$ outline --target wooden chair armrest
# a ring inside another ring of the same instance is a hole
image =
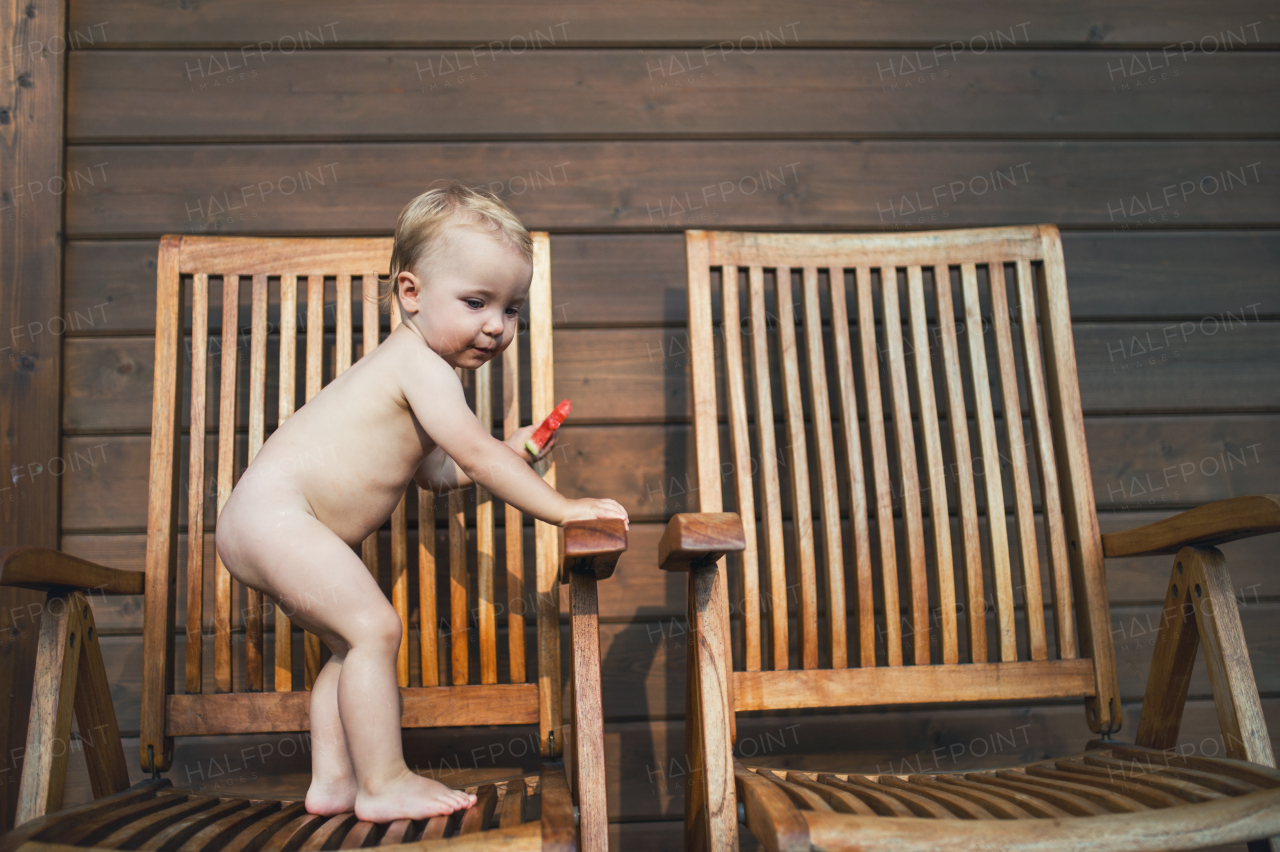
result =
[[[1210,546],[1257,535],[1280,531],[1280,495],[1253,495],[1220,500],[1186,511],[1157,522],[1121,532],[1102,535],[1105,557],[1114,557],[1177,553],[1184,546]]]
[[[660,569],[668,571],[687,571],[695,567],[711,566],[727,553],[743,551],[746,547],[745,534],[740,516],[736,513],[681,513],[672,517],[659,543],[658,559]]]
[[[600,580],[609,578],[613,573],[620,555],[627,550],[628,542],[626,528],[622,520],[609,518],[566,522],[563,527],[561,560],[562,564],[561,583],[567,583],[572,572]]]
[[[145,573],[137,571],[127,571],[106,567],[54,549],[28,546],[0,547],[0,586],[18,587],[47,592],[54,589],[77,588],[102,594],[139,595],[144,593]]]

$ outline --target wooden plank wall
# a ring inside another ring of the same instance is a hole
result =
[[[947,4],[748,2],[613,4],[470,3],[203,2],[71,0],[67,95],[65,313],[80,318],[65,331],[62,454],[79,461],[62,475],[62,543],[70,551],[122,567],[142,567],[157,239],[162,233],[330,235],[389,234],[401,205],[440,176],[493,187],[531,229],[552,230],[558,396],[575,400],[559,474],[566,493],[617,497],[632,514],[631,550],[600,592],[610,810],[615,840],[629,848],[676,848],[683,787],[684,587],[654,570],[654,549],[665,517],[690,507],[690,438],[682,229],[885,230],[1055,222],[1063,231],[1089,446],[1104,530],[1120,529],[1216,498],[1277,490],[1280,473],[1280,110],[1280,12],[1263,0]],[[825,764],[951,766],[1022,760],[1082,746],[1088,735],[1080,706],[977,708],[945,716],[924,710],[744,720],[739,752],[791,766],[791,754],[819,751]],[[275,789],[304,779],[306,744],[284,736],[180,742],[173,779],[221,790]],[[1169,565],[1163,558],[1109,564],[1114,627],[1131,737]],[[1272,731],[1280,733],[1280,588],[1273,570],[1274,541],[1226,546]],[[525,738],[478,730],[406,734],[411,764],[489,773],[530,762]],[[137,732],[141,602],[101,601],[97,614],[123,730]],[[1210,754],[1220,746],[1203,671],[1194,684],[1183,739]]]

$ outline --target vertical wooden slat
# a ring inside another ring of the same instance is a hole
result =
[[[155,356],[148,489],[142,676],[139,749],[140,764],[145,770],[169,768],[174,740],[164,732],[168,696],[174,692],[174,652],[179,474],[178,459],[180,450],[184,306],[184,293],[179,274],[180,236],[164,236],[160,241],[157,262],[157,298]],[[19,663],[9,673],[16,677],[24,670]],[[16,654],[21,646],[11,646],[8,652]]]
[[[737,267],[727,265],[722,268],[722,303],[725,375],[729,406],[730,431],[738,509],[743,525],[746,547],[741,556],[743,591],[744,668],[748,671],[761,670],[759,576],[754,499],[744,381]]]
[[[205,477],[205,441],[207,385],[208,321],[208,274],[198,273],[193,276],[191,408],[189,454],[187,592],[185,686],[185,693],[200,693],[202,689],[203,623],[203,560]]]
[[[875,635],[874,606],[865,480],[862,462],[862,451],[849,332],[844,270],[838,263],[830,267],[831,312],[843,432],[850,489],[849,511],[855,554],[858,617],[859,665],[872,668],[875,664]]]
[[[1017,283],[1026,383],[1031,398],[1033,438],[1037,453],[1042,512],[1048,541],[1055,613],[1054,622],[1059,659],[1075,659],[1077,654],[1073,617],[1070,572],[1059,488],[1037,325],[1033,275],[1029,261],[1019,261],[1017,265]]]
[[[496,630],[494,596],[494,574],[496,559],[493,498],[481,485],[476,485],[476,513],[478,622],[481,684],[497,684]],[[491,429],[492,413],[491,362],[487,362],[475,371],[476,389],[476,415],[486,430]]]
[[[294,413],[296,386],[297,306],[297,280],[294,274],[282,274],[280,285],[280,328],[278,422],[281,426]],[[274,677],[274,689],[278,692],[292,691],[292,629],[291,620],[278,603],[275,608]]]
[[[397,676],[399,687],[409,686],[409,626],[407,552],[407,487],[392,512],[390,528],[391,538],[391,597],[393,609],[397,612],[402,628],[401,639],[397,654]],[[338,276],[338,353],[342,352],[342,340],[347,340],[347,363],[343,365],[340,353],[338,359],[339,371],[349,366],[351,333],[350,322],[350,281],[348,276]],[[392,311],[390,319],[392,333],[401,322],[398,311]],[[346,311],[344,332],[344,304],[348,306]],[[344,295],[344,277],[346,286]]]
[[[311,274],[307,279],[306,362],[305,402],[309,402],[323,387],[323,306],[324,276]],[[321,666],[321,644],[318,636],[306,631],[304,637],[304,683],[307,690],[311,689]]]
[[[536,519],[535,524],[535,555],[538,609],[537,616],[540,739],[544,758],[563,753],[563,736],[557,736],[553,750],[549,740],[552,730],[562,732],[562,702],[560,668],[559,528]],[[528,298],[530,325],[530,366],[532,419],[535,423],[545,419],[555,405],[554,392],[550,250],[549,236],[544,232],[532,233],[534,272]],[[554,453],[550,453],[534,467],[551,487],[557,486]]]
[[[469,582],[467,554],[464,493],[462,489],[454,489],[448,493],[450,573],[450,629],[452,672],[452,684],[463,685],[468,684],[469,664],[469,626],[467,621]],[[463,378],[462,368],[454,368],[461,381]]]
[[[792,499],[793,531],[797,556],[796,560],[800,607],[801,657],[802,669],[816,668],[818,664],[816,585],[813,536],[803,404],[801,397],[790,267],[780,266],[776,268],[775,289],[775,302],[778,314],[778,342],[789,454],[788,459]]]
[[[238,308],[239,274],[225,273],[223,277],[223,296],[221,338],[221,374],[218,434],[217,511],[219,516],[233,488],[236,394],[238,360]],[[231,614],[233,595],[232,579],[219,555],[216,562],[215,580],[215,691],[221,693],[232,691]]]
[[[818,270],[814,267],[804,267],[802,281],[806,345],[811,403],[818,455],[827,593],[827,613],[832,668],[847,668],[847,636],[843,552],[840,531],[840,518],[830,404],[826,379],[826,365],[822,334],[822,322],[818,288]]]
[[[769,580],[769,606],[772,642],[772,661],[774,670],[789,669],[787,597],[785,570],[785,556],[781,510],[781,501],[768,350],[768,324],[764,298],[763,269],[757,265],[748,269],[748,280],[751,321],[752,368],[756,403],[756,418],[762,478],[762,505]]]
[[[950,522],[946,491],[945,463],[943,458],[925,310],[922,270],[917,265],[908,268],[907,283],[908,303],[917,392],[920,403],[920,423],[924,441],[930,506],[930,520],[933,534],[938,595],[941,661],[945,664],[959,663],[953,563],[950,533]]]
[[[366,356],[379,346],[380,336],[381,308],[376,296],[370,297],[367,290],[362,302],[363,314],[362,321],[363,355]],[[374,530],[362,543],[361,550],[362,559],[373,577],[377,579],[379,575],[378,531]],[[391,322],[400,321],[398,299],[393,299],[390,309]],[[363,279],[367,281],[372,277],[376,282],[376,276],[371,275]]]
[[[901,626],[891,488],[889,483],[888,462],[879,376],[879,354],[876,340],[870,266],[859,266],[856,272],[856,287],[863,374],[867,403],[867,417],[871,443],[876,499],[876,515],[881,555],[881,576],[884,598],[887,656],[889,666],[902,665]]]
[[[1094,732],[1119,730],[1123,719],[1105,579],[1102,548],[1081,407],[1061,240],[1056,227],[1040,226],[1044,278],[1039,290],[1039,306],[1045,350],[1046,384],[1049,397],[1055,404],[1052,420],[1055,457],[1062,460],[1062,488],[1068,548],[1072,566],[1074,596],[1083,609],[1079,624],[1081,653],[1094,661],[1096,695],[1086,700],[1086,720]]]
[[[889,385],[895,431],[911,591],[911,602],[914,661],[917,665],[927,665],[930,661],[927,576],[926,572],[919,476],[917,468],[904,354],[896,268],[890,263],[881,267],[881,290],[884,331],[889,370]],[[913,267],[918,275],[919,267]]]
[[[999,456],[990,389],[990,378],[987,367],[975,264],[967,263],[961,266],[964,317],[975,405],[975,418],[978,430],[985,490],[997,614],[997,629],[1000,646],[1000,660],[1007,662],[1017,660],[1010,562]]]
[[[512,683],[523,683],[526,679],[525,650],[525,605],[524,598],[522,512],[506,503],[504,525],[507,580],[507,604],[510,678]],[[520,395],[519,340],[513,342],[503,353],[503,405],[504,439],[509,439],[520,426]]]
[[[435,493],[420,487],[417,492],[419,509],[418,522],[419,610],[421,683],[423,687],[439,685],[438,626],[436,579]]]
[[[948,401],[948,413],[959,500],[962,557],[964,562],[965,605],[970,662],[987,662],[984,584],[973,470],[956,332],[955,311],[952,297],[949,267],[940,265],[935,270],[935,296]]]
[[[353,334],[351,304],[352,282],[350,274],[337,274],[336,279],[336,334],[334,358],[334,372],[335,378],[352,365],[352,352]]]
[[[721,512],[723,504],[720,474],[718,410],[716,391],[714,331],[712,317],[712,296],[710,275],[711,249],[706,231],[686,232],[686,262],[689,273],[688,286],[689,348],[692,382],[694,440],[696,451],[700,510],[704,512]],[[706,611],[707,616],[718,621],[718,634],[725,637],[729,635],[729,618],[725,559],[721,558],[715,567],[720,594]],[[723,685],[729,699],[728,707],[732,708],[732,676],[728,675]],[[696,572],[690,572],[689,592],[691,601],[695,594]],[[734,715],[730,709],[728,723],[733,741]],[[726,670],[732,670],[732,659],[725,659]]]
[[[1004,416],[1008,438],[1015,499],[1015,513],[1019,536],[1024,601],[1029,653],[1032,660],[1046,660],[1047,652],[1039,560],[1020,404],[1013,350],[1003,261],[992,261],[989,265],[989,275],[993,321],[995,331]]]
[[[267,303],[267,275],[255,274],[252,278],[252,306],[251,317],[248,462],[250,465],[265,440],[265,428],[267,331],[266,327]],[[262,592],[246,587],[247,602],[245,616],[246,690],[259,692],[263,690],[264,644],[262,617]]]

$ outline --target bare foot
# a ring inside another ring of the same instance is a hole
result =
[[[305,799],[305,808],[308,813],[328,816],[353,811],[357,798],[357,786],[354,778],[341,781],[323,782],[313,777]]]
[[[355,814],[359,820],[382,823],[400,819],[422,819],[447,814],[473,806],[477,796],[450,788],[436,781],[418,775],[406,768],[405,773],[375,793],[358,790],[355,799]]]

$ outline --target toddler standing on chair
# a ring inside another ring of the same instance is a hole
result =
[[[332,653],[313,684],[310,706],[313,776],[305,801],[308,813],[334,814],[353,810],[359,819],[378,822],[443,815],[475,804],[475,797],[411,772],[404,759],[400,735],[401,707],[395,668],[403,628],[399,617],[353,548],[381,526],[412,482],[438,493],[477,483],[521,511],[549,523],[598,518],[628,518],[623,506],[610,499],[567,499],[528,466],[533,460],[523,445],[535,427],[521,428],[505,442],[495,439],[468,406],[455,367],[476,368],[503,352],[516,339],[517,319],[532,282],[532,238],[511,211],[494,195],[453,183],[417,196],[399,215],[391,259],[389,296],[403,321],[388,338],[326,386],[270,435],[236,485],[216,521],[216,548],[225,566],[238,581],[294,608],[292,621],[318,636]],[[307,451],[336,444],[337,450],[325,465],[307,464]]]

